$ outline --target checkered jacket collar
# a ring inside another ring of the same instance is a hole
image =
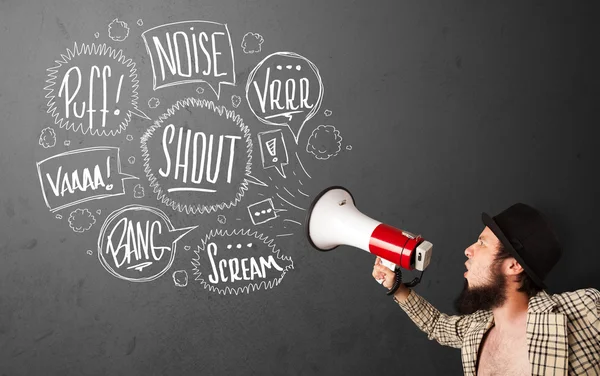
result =
[[[557,306],[557,304],[549,295],[546,291],[543,290],[534,296],[530,298],[528,308],[528,313],[552,313]],[[473,318],[477,321],[487,323],[490,325],[485,329],[489,329],[491,325],[493,315],[491,310],[478,311],[473,314]]]
[[[528,313],[532,312],[539,313],[548,313],[553,312],[557,305],[555,301],[551,299],[551,298],[546,291],[542,290],[537,294],[531,298],[530,298],[529,302]]]

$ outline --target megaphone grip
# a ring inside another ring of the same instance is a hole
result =
[[[392,287],[386,294],[389,295],[393,295],[398,289],[402,282],[402,273],[400,268],[396,268],[395,273],[395,279],[394,283]]]

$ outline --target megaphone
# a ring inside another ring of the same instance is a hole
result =
[[[343,187],[333,186],[325,189],[315,197],[308,211],[305,225],[307,238],[312,246],[319,251],[330,251],[341,245],[349,245],[363,250],[382,258],[383,264],[392,270],[397,272],[397,279],[401,279],[400,269],[413,270],[424,271],[430,263],[433,245],[420,236],[382,223],[363,214],[356,208],[354,199],[351,193]],[[420,282],[420,276],[410,283],[406,286],[413,286]],[[392,290],[397,288],[397,283]]]

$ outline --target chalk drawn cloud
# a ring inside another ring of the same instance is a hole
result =
[[[56,142],[56,134],[53,128],[49,127],[47,127],[42,130],[39,140],[39,145],[43,146],[45,148],[50,148],[55,146]]]
[[[243,40],[241,46],[245,54],[252,54],[261,52],[261,46],[265,39],[258,33],[249,32],[244,35]]]
[[[87,209],[81,209],[79,208],[71,212],[68,220],[70,228],[75,232],[82,233],[90,229],[96,222],[94,215]]]
[[[263,234],[247,229],[238,229],[236,230],[213,230],[208,233],[194,252],[197,256],[192,259],[195,280],[200,282],[204,288],[212,292],[224,295],[236,295],[258,291],[271,289],[279,285],[286,274],[294,268],[292,257],[283,255],[274,240]]]
[[[307,143],[306,151],[314,155],[315,158],[321,160],[326,160],[337,155],[341,150],[342,136],[341,138],[340,133],[333,125],[320,125],[315,129],[314,129]]]
[[[128,37],[130,29],[126,23],[115,18],[108,26],[108,33],[110,38],[114,41],[124,41]]]

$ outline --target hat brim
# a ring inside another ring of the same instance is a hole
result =
[[[525,262],[515,249],[511,243],[503,232],[490,215],[486,213],[482,213],[482,221],[496,236],[504,246],[507,251],[518,261],[525,271],[538,286],[544,289],[547,288],[545,284],[536,274]]]

